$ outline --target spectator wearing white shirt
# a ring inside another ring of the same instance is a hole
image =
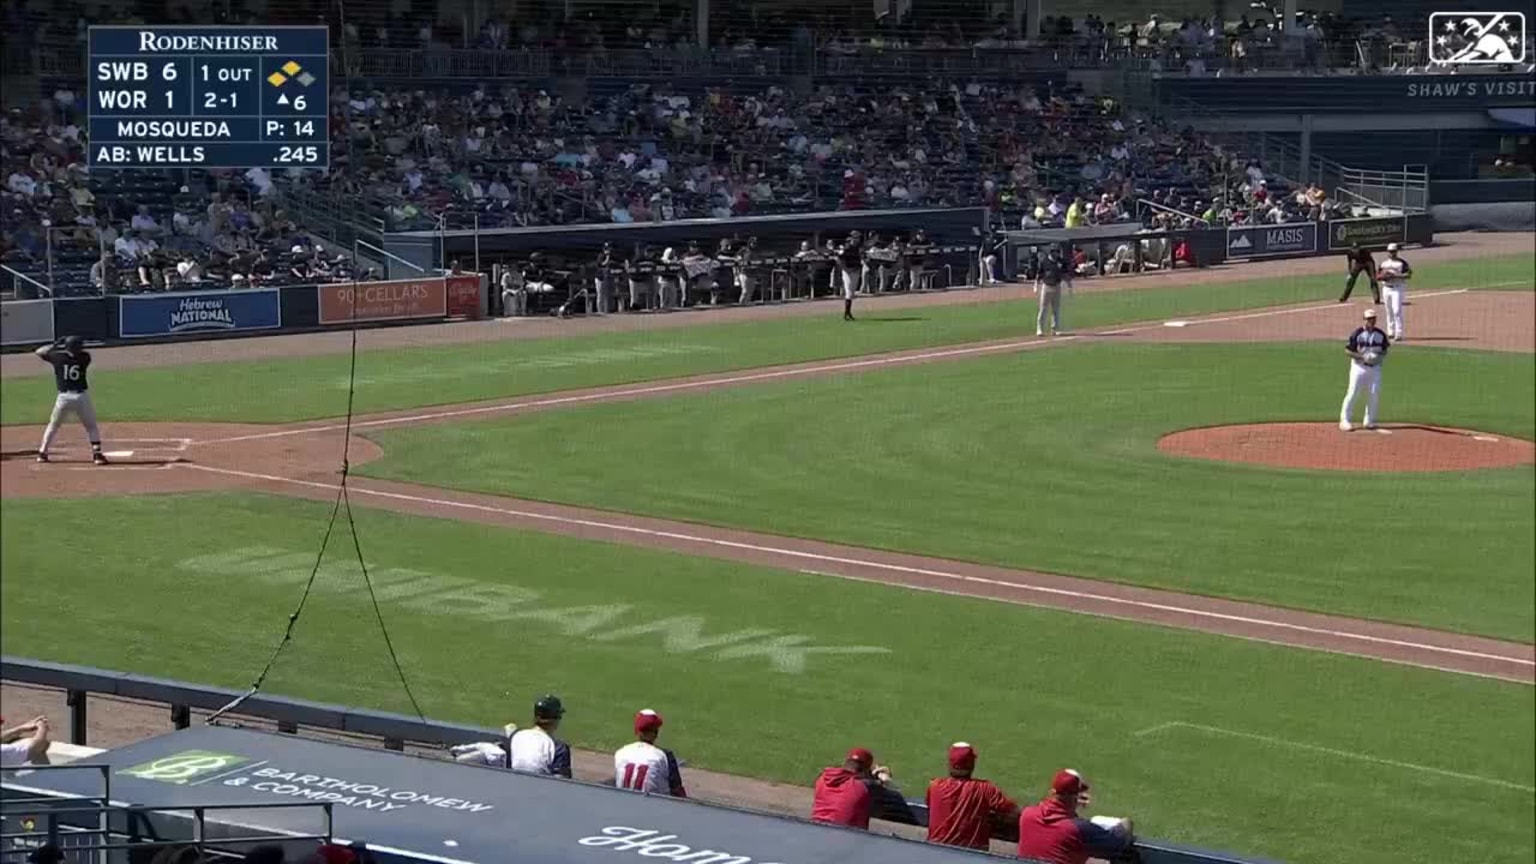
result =
[[[614,756],[615,769],[614,782],[618,788],[649,794],[686,798],[687,794],[680,774],[680,763],[672,751],[657,746],[656,741],[663,724],[662,716],[649,708],[637,713],[634,720],[634,732],[637,740],[619,749]]]
[[[11,768],[27,765],[49,765],[48,755],[50,726],[46,716],[39,716],[29,723],[0,731],[0,767]]]
[[[130,222],[130,227],[137,232],[154,232],[160,230],[160,226],[149,212],[149,208],[145,205],[140,205]]]
[[[535,726],[515,731],[508,740],[508,758],[507,767],[514,771],[531,774],[561,776],[569,779],[572,775],[570,747],[554,736],[565,712],[561,700],[555,695],[546,695],[536,702],[534,708]]]
[[[260,167],[253,167],[245,172],[245,176],[261,197],[270,196],[276,190],[269,172]]]
[[[202,270],[199,264],[190,257],[186,257],[176,265],[176,272],[183,283],[195,285],[200,284],[203,280]]]

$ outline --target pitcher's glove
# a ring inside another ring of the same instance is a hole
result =
[[[1374,350],[1367,350],[1360,353],[1361,362],[1368,366],[1377,366],[1381,361],[1381,352]]]

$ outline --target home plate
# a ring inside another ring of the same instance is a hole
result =
[[[1166,321],[1163,326],[1180,328],[1188,326],[1190,322],[1183,320],[1174,320],[1172,321]]]
[[[1497,437],[1482,435],[1473,436],[1473,440],[1485,442],[1491,442],[1495,443],[1499,441]]]
[[[108,459],[125,459],[130,458],[134,455],[135,451],[131,450],[124,450],[122,451],[105,451],[104,454]]]
[[[1391,430],[1378,428],[1374,431],[1381,435],[1390,435],[1392,434]]]

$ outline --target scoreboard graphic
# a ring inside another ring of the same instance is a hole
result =
[[[89,29],[88,112],[89,138],[88,163],[91,168],[324,168],[329,166],[329,36],[327,27],[183,27],[146,25],[142,26],[94,26]]]

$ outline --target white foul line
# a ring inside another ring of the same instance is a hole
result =
[[[468,408],[452,409],[351,423],[353,430],[548,407],[615,400],[628,397],[653,395],[873,368],[1028,349],[1080,341],[1084,336],[1069,335],[1050,339],[1037,337],[983,345],[973,345],[922,352],[831,362],[722,377],[603,390],[591,393],[514,401]],[[190,442],[196,447],[340,431],[348,428],[344,422],[325,425],[293,428],[210,440]],[[1273,310],[1190,320],[1187,325],[1214,324],[1339,308],[1337,303]],[[1110,331],[1104,335],[1128,335],[1159,328],[1163,324],[1146,324]],[[1470,289],[1453,289],[1416,295],[1420,299],[1468,293]]]
[[[1180,728],[1193,730],[1209,734],[1249,740],[1314,752],[1336,757],[1403,769],[1471,782],[1482,783],[1529,793],[1536,793],[1536,787],[1503,780],[1458,772],[1378,757],[1258,734],[1177,721],[1160,724],[1134,733],[1134,737],[1145,737],[1156,733]]]
[[[1429,652],[1536,667],[1536,661],[1512,657],[1283,622],[1058,588],[1053,588],[931,569],[837,556],[582,518],[556,515],[349,486],[352,493],[447,508],[469,510],[540,521],[605,530],[774,555],[987,585],[1203,618],[1413,649]],[[183,464],[187,468],[226,475],[333,491],[340,487],[333,484],[195,464]]]

